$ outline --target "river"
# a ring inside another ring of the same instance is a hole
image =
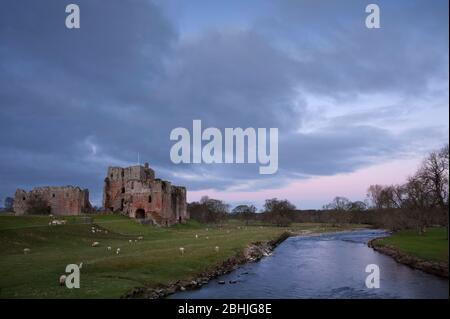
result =
[[[212,280],[200,289],[180,292],[168,297],[170,298],[276,298],[449,298],[448,280],[431,275],[395,262],[392,258],[376,252],[367,246],[367,242],[373,238],[388,235],[382,230],[364,230],[358,231],[330,234],[325,234],[318,236],[298,236],[289,238],[278,246],[270,256],[264,258],[258,262],[244,265],[231,273]],[[365,271],[367,264],[377,264],[380,271],[380,288],[367,288],[365,282],[368,275]]]

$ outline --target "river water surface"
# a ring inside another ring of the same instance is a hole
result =
[[[437,277],[395,262],[392,258],[381,254],[368,247],[367,242],[373,238],[387,235],[384,231],[376,230],[357,231],[308,237],[304,236],[290,237],[276,248],[272,255],[264,258],[260,262],[246,264],[231,273],[212,280],[200,289],[176,293],[168,298],[328,298],[449,298],[448,280]],[[370,289],[366,287],[365,282],[368,275],[365,271],[367,264],[375,264],[379,266],[380,272],[380,288]],[[225,284],[218,283],[225,280]]]

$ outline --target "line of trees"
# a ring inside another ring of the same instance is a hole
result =
[[[390,185],[386,186],[378,185],[373,185],[368,188],[368,196],[374,207],[378,209],[401,208],[423,210],[434,208],[449,209],[449,147],[447,146],[438,151],[430,153],[424,160],[422,164],[414,175],[408,178],[407,184],[399,185]]]
[[[437,151],[432,152],[425,158],[417,171],[402,185],[370,185],[367,191],[367,197],[365,201],[353,201],[341,196],[337,196],[329,203],[323,206],[322,210],[313,210],[305,211],[297,210],[295,206],[287,200],[281,200],[274,198],[266,200],[263,208],[259,213],[254,205],[238,205],[230,211],[230,206],[222,201],[205,196],[198,202],[188,204],[188,209],[192,218],[204,223],[220,222],[227,218],[237,218],[245,221],[247,225],[252,221],[259,221],[278,226],[287,226],[293,222],[308,222],[337,224],[350,223],[370,224],[376,227],[385,228],[396,230],[408,228],[415,228],[420,233],[424,233],[428,225],[444,225],[448,227],[449,193],[449,149],[448,145]]]
[[[426,226],[430,224],[431,212],[445,212],[447,217],[445,222],[448,228],[449,192],[449,146],[447,145],[441,149],[430,153],[423,161],[419,168],[414,175],[410,176],[405,184],[399,185],[370,185],[367,195],[371,202],[373,207],[380,210],[387,209],[397,209],[409,212],[409,217],[415,221],[418,232],[421,234],[426,231]]]
[[[239,205],[230,210],[230,206],[222,201],[204,196],[197,202],[193,202],[188,204],[189,213],[191,218],[203,223],[216,223],[224,221],[227,218],[232,218],[244,220],[246,225],[255,220],[261,221],[278,226],[287,226],[294,220],[294,216],[296,212],[296,207],[287,200],[279,200],[276,198],[266,200],[263,210],[258,213],[256,207],[253,205]]]

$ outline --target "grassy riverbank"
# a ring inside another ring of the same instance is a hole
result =
[[[123,216],[111,215],[96,215],[92,224],[77,224],[77,217],[67,217],[67,225],[49,226],[50,218],[41,216],[5,216],[0,216],[0,298],[118,298],[134,287],[154,287],[167,284],[177,280],[188,279],[216,265],[241,251],[252,242],[273,240],[286,231],[302,234],[345,230],[364,226],[358,225],[348,225],[334,226],[323,224],[296,224],[286,228],[257,225],[246,226],[238,221],[229,221],[221,225],[201,225],[194,221],[168,228],[162,228],[139,224]],[[81,288],[72,290],[58,286],[58,278],[64,271],[67,264],[82,262]],[[95,240],[100,243],[99,247],[90,247]],[[102,231],[93,233],[91,227],[94,226]],[[25,247],[32,251],[28,254],[24,254]],[[180,252],[180,247],[184,247],[184,256]],[[121,249],[120,254],[115,253],[117,247]],[[220,247],[217,253],[215,246]],[[109,245],[112,249],[106,250]]]
[[[439,227],[437,228],[428,228],[426,232],[422,235],[419,235],[415,230],[407,230],[396,232],[392,236],[376,240],[373,244],[380,247],[387,246],[394,248],[403,253],[429,261],[446,262],[448,263],[449,251],[449,246],[446,232],[448,231],[443,227]]]

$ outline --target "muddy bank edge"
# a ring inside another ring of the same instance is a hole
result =
[[[388,245],[384,246],[379,245],[376,243],[379,238],[375,238],[368,242],[368,246],[376,251],[391,257],[397,262],[408,266],[412,268],[421,270],[428,273],[442,277],[447,278],[449,274],[448,263],[427,260],[417,257],[406,254],[393,247]]]

